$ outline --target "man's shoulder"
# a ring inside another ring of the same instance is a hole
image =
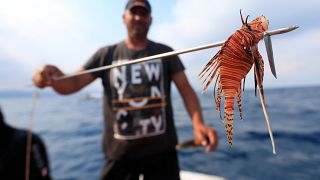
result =
[[[108,49],[110,49],[121,46],[122,43],[120,42],[117,43],[105,45],[101,47],[96,51],[101,52],[105,52],[110,50]]]
[[[149,44],[150,42],[151,46],[157,48],[155,49],[160,49],[166,51],[173,51],[173,48],[163,43],[157,42],[150,40],[149,39]]]

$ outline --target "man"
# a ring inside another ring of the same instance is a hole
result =
[[[211,152],[217,145],[217,136],[214,130],[206,126],[203,121],[199,102],[184,73],[184,68],[180,60],[176,55],[168,58],[154,60],[149,62],[124,66],[106,71],[102,71],[64,80],[55,81],[54,78],[64,75],[57,67],[49,65],[45,66],[37,71],[33,78],[34,84],[41,88],[50,86],[60,94],[69,94],[78,91],[96,79],[101,77],[104,90],[104,117],[105,121],[104,144],[104,150],[107,162],[102,174],[102,179],[138,179],[141,175],[146,179],[179,179],[179,167],[176,150],[177,138],[173,120],[173,115],[171,103],[170,82],[174,82],[183,98],[187,110],[193,123],[196,142],[206,145],[206,151]],[[123,21],[127,29],[127,38],[123,41],[114,45],[100,48],[78,72],[107,65],[120,63],[134,59],[172,51],[171,47],[151,41],[146,37],[152,21],[151,14],[151,6],[147,0],[128,0],[123,17]]]
[[[24,130],[19,130],[8,126],[5,122],[0,108],[0,179],[21,179],[21,180],[25,179],[26,165],[26,151],[27,137],[28,133]],[[32,180],[50,180],[49,165],[47,156],[45,146],[40,138],[36,135],[32,133],[31,154],[30,158],[29,179]]]

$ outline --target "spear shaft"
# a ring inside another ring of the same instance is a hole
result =
[[[216,47],[221,46],[223,45],[225,41],[222,41],[218,42],[209,44],[186,49],[173,51],[155,55],[150,56],[133,60],[128,61],[123,63],[115,64],[104,66],[97,68],[92,69],[83,71],[73,74],[62,76],[55,79],[56,80],[61,80],[66,79],[91,73],[105,70],[122,66],[139,63],[167,57],[182,54],[198,51],[202,50]],[[265,35],[269,35],[269,36],[281,34],[289,32],[298,28],[298,26],[291,26],[283,28],[265,32],[264,36]]]

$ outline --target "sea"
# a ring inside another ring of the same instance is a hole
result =
[[[243,94],[243,120],[240,119],[238,110],[235,108],[234,132],[233,145],[229,145],[225,134],[224,123],[215,109],[213,98],[213,92],[208,91],[203,94],[198,93],[205,121],[207,125],[216,129],[219,137],[219,145],[213,153],[206,153],[202,147],[198,147],[183,149],[178,152],[181,170],[198,172],[222,177],[226,179],[247,180],[251,179],[296,180],[320,179],[320,124],[320,86],[307,87],[265,89],[265,98],[270,119],[276,146],[276,156],[272,152],[272,148],[265,119],[258,94],[256,97],[254,90],[245,90]],[[0,104],[7,123],[16,128],[31,129],[41,137],[46,145],[50,161],[51,174],[54,179],[79,180],[99,179],[102,168],[105,163],[102,151],[102,141],[103,125],[101,92],[81,92],[67,96],[62,96],[50,91],[37,91],[38,96],[32,91],[0,91]],[[193,128],[181,98],[178,93],[172,92],[175,122],[180,143],[193,138]]]

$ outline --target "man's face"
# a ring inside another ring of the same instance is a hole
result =
[[[147,36],[148,31],[151,24],[152,19],[150,14],[147,10],[142,7],[135,7],[129,10],[126,10],[123,16],[123,20],[126,25],[128,33],[131,38],[137,39],[146,38]]]

